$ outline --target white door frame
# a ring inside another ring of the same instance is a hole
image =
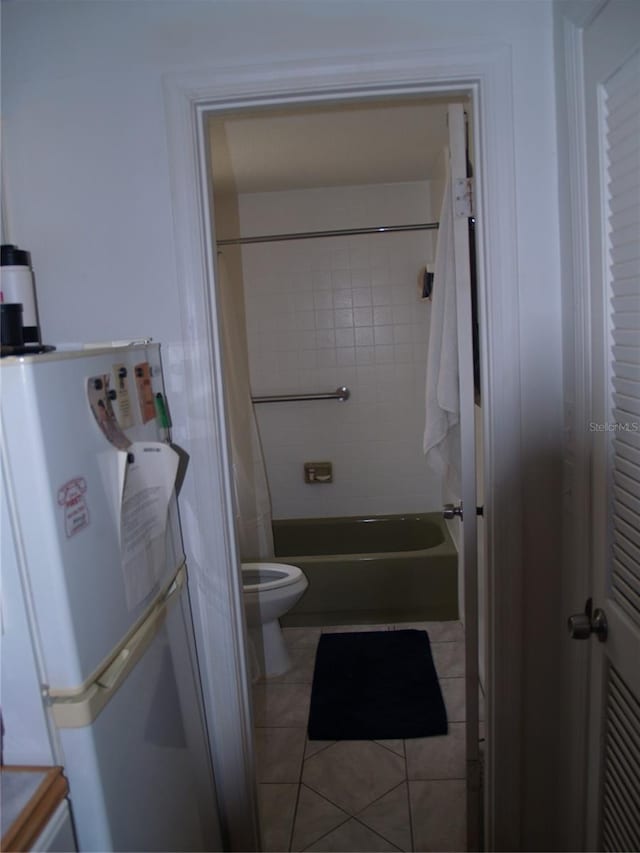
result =
[[[200,551],[211,555],[212,574],[192,588],[223,828],[229,849],[256,850],[255,791],[249,687],[244,652],[244,622],[231,498],[229,452],[225,421],[215,278],[207,197],[203,124],[206,111],[265,105],[305,104],[371,97],[421,95],[469,91],[474,101],[476,159],[481,182],[476,191],[484,430],[485,511],[487,538],[488,593],[487,656],[487,770],[485,778],[487,849],[519,849],[521,842],[522,623],[522,519],[520,365],[516,207],[511,54],[506,46],[470,48],[468,44],[445,49],[280,62],[259,66],[221,67],[166,75],[164,85],[177,265],[177,283],[182,293],[180,323],[185,348],[187,416],[193,486],[201,519],[198,532]]]
[[[589,224],[583,58],[583,33],[606,4],[607,0],[568,0],[559,6],[564,67],[560,70],[566,104],[567,126],[567,150],[565,160],[559,163],[560,170],[566,172],[569,192],[567,208],[567,244],[563,273],[563,284],[574,320],[570,375],[566,376],[565,398],[571,399],[571,412],[565,425],[569,438],[571,482],[565,483],[565,489],[570,490],[570,523],[564,531],[564,577],[562,603],[564,616],[582,611],[586,600],[592,593],[591,540],[584,532],[591,529],[592,498],[591,479],[591,435],[585,430],[593,412],[591,360],[593,356],[592,347]],[[588,814],[587,806],[589,671],[592,643],[574,643],[566,646],[562,661],[563,694],[561,704],[564,709],[562,742],[565,750],[560,765],[563,775],[558,788],[565,799],[559,806],[565,816],[564,837],[565,849],[585,849]]]

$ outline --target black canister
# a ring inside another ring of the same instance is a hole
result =
[[[23,326],[23,307],[22,303],[0,303],[0,343],[2,348],[9,347],[23,347],[24,343]]]
[[[38,318],[33,271],[31,265],[30,253],[12,244],[3,244],[0,248],[0,290],[2,295],[0,301],[11,304],[22,303],[23,309],[23,339],[26,344],[39,344],[41,340]]]

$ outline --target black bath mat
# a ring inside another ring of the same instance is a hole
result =
[[[413,738],[447,734],[447,716],[432,656],[427,632],[418,630],[323,634],[319,642],[314,673],[308,729],[309,740],[375,740]]]

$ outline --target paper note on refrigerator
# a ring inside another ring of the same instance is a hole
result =
[[[122,566],[128,608],[133,609],[154,591],[164,571],[166,555],[166,530],[169,504],[174,488],[179,458],[169,445],[157,442],[134,442],[129,448],[122,495],[120,526],[120,542]]]
[[[113,410],[110,394],[110,384],[111,378],[108,373],[87,378],[87,394],[91,410],[100,429],[109,442],[121,451],[127,450],[131,442],[122,430]]]

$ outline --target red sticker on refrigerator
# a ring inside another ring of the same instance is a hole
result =
[[[76,477],[59,488],[57,498],[58,504],[64,508],[65,532],[68,539],[90,525],[90,517],[85,498],[87,487],[85,477]]]

